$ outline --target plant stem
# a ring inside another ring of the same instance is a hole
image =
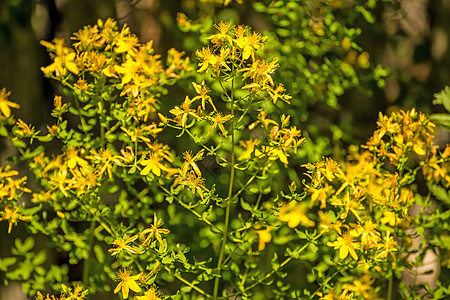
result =
[[[221,244],[218,261],[217,267],[218,271],[217,277],[215,277],[213,293],[213,300],[217,299],[222,267],[225,250],[226,246],[230,216],[231,207],[233,195],[233,191],[235,171],[235,136],[234,123],[235,119],[234,114],[234,83],[235,79],[233,77],[232,81],[230,103],[230,113],[233,117],[231,120],[231,153],[230,176],[228,190],[228,195],[227,199],[228,201],[225,214],[225,221]]]
[[[105,129],[104,125],[107,126],[107,124],[102,124],[102,122],[106,122],[106,119],[104,113],[104,102],[102,98],[100,98],[99,106],[100,120],[99,124],[100,128],[100,139],[101,147],[105,148]]]
[[[75,105],[79,115],[80,119],[81,125],[83,132],[87,133],[86,124],[86,122],[82,113],[81,107],[77,97],[75,95],[74,99]]]
[[[89,230],[88,247],[88,254],[84,261],[83,266],[83,275],[82,280],[84,288],[88,288],[89,280],[89,269],[90,259],[92,251],[94,238],[94,232],[96,224],[96,217],[95,215],[91,221]]]
[[[262,278],[252,284],[248,286],[239,293],[236,294],[239,294],[245,292],[251,289],[260,284],[264,281],[268,279],[275,273],[280,270],[293,259],[298,257],[297,256],[299,255],[308,247],[310,242],[308,242],[283,261],[277,268],[268,273]],[[316,240],[321,236],[322,236],[325,231],[321,231],[319,234],[314,237],[311,241],[312,242]]]
[[[388,284],[388,292],[386,300],[387,298],[387,300],[391,300],[392,299],[393,285],[393,279],[394,275],[392,269],[391,272]]]

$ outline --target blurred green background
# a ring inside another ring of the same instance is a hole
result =
[[[153,39],[155,49],[162,54],[172,47],[183,50],[195,60],[188,41],[176,25],[177,12],[184,12],[189,18],[194,19],[209,14],[220,20],[233,18],[236,23],[246,24],[258,31],[271,30],[270,24],[264,15],[254,9],[254,1],[246,1],[242,4],[233,3],[225,7],[213,1],[171,0],[0,0],[0,88],[5,87],[11,92],[10,100],[21,104],[21,109],[13,112],[17,117],[35,125],[39,129],[47,124],[53,104],[53,95],[58,93],[58,87],[42,75],[40,67],[50,64],[49,56],[38,41],[43,40],[51,41],[55,37],[69,38],[71,34],[85,25],[96,23],[97,19],[116,18],[120,24],[128,23],[134,33],[138,35],[143,43]],[[320,122],[320,118],[331,119],[330,123],[340,124],[349,118],[358,131],[350,135],[363,143],[374,128],[379,111],[386,112],[401,107],[406,109],[414,107],[425,112],[432,112],[440,108],[432,107],[433,94],[450,84],[450,55],[449,51],[450,25],[450,0],[393,0],[379,2],[374,10],[375,22],[371,24],[362,20],[354,20],[354,25],[363,29],[356,42],[370,55],[370,60],[373,65],[379,64],[391,71],[385,81],[385,86],[382,90],[373,81],[372,86],[348,89],[338,99],[339,109],[318,103],[309,104],[308,109],[316,111],[315,120],[311,119],[311,123]],[[3,286],[3,278],[0,272],[0,300],[16,300],[27,299],[20,291],[20,285]],[[0,222],[0,258],[10,248],[13,239],[7,237],[7,222]],[[0,163],[4,163],[7,156],[14,155],[13,147],[3,138],[0,142]],[[14,233],[18,237],[24,238],[26,234],[19,225]],[[442,140],[448,140],[448,136],[442,136]]]

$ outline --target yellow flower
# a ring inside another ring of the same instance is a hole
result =
[[[242,145],[245,149],[244,153],[237,159],[240,160],[246,160],[250,159],[253,152],[255,151],[255,155],[257,156],[261,154],[259,150],[255,150],[255,146],[259,144],[260,142],[259,140],[253,139],[249,139],[251,140],[241,141],[240,140],[241,147]]]
[[[271,227],[267,225],[265,229],[261,229],[261,225],[257,224],[255,226],[255,232],[258,236],[258,251],[263,251],[261,250],[265,249],[266,244],[270,242],[272,239],[271,231]]]
[[[396,215],[396,213],[391,211],[385,210],[384,212],[383,210],[383,215],[384,215],[380,220],[381,223],[385,224],[389,224],[390,226],[394,226],[399,223],[399,221]]]
[[[162,221],[157,219],[157,217],[155,213],[154,216],[154,223],[149,228],[145,229],[141,232],[141,236],[148,234],[148,235],[144,240],[142,243],[145,246],[147,246],[152,238],[155,237],[163,248],[164,245],[162,239],[161,234],[167,234],[171,232],[167,229],[163,228],[158,228],[162,225]]]
[[[127,52],[127,53],[132,55],[137,51],[136,47],[139,43],[139,40],[137,36],[133,35],[128,35],[130,36],[123,36],[118,38],[116,42],[117,47],[114,51],[118,53],[123,53]],[[129,29],[127,28],[123,27],[125,28],[123,29]]]
[[[112,174],[112,170],[113,166],[112,163],[121,166],[122,164],[120,160],[123,157],[116,155],[112,155],[111,151],[108,149],[100,149],[98,153],[94,150],[90,150],[91,155],[86,156],[86,158],[91,160],[94,164],[99,164],[97,168],[96,169],[95,175],[101,177],[106,171],[107,173],[109,178],[112,179],[113,178]]]
[[[45,75],[55,72],[55,76],[64,76],[67,72],[67,70],[75,74],[79,74],[79,70],[78,65],[74,62],[76,58],[76,53],[71,49],[64,46],[64,40],[57,38],[53,40],[53,44],[49,42],[45,41],[41,41],[41,45],[45,46],[48,51],[52,52],[53,62],[52,64],[46,67],[42,67],[41,69]]]
[[[377,225],[373,223],[372,222],[371,220],[367,220],[364,224],[364,226],[359,225],[351,230],[350,229],[350,234],[355,237],[361,236],[361,245],[363,245],[366,250],[373,248],[377,243],[380,239],[380,234],[376,229]]]
[[[146,166],[141,170],[140,174],[145,176],[149,174],[151,171],[154,175],[158,176],[161,176],[161,171],[168,171],[170,170],[161,163],[162,159],[157,153],[151,153],[149,158],[144,160],[139,163],[144,166]]]
[[[208,120],[213,122],[213,123],[207,134],[207,137],[215,127],[218,126],[220,130],[225,137],[227,137],[226,131],[223,125],[223,123],[228,121],[232,119],[233,117],[232,115],[228,115],[222,116],[223,115],[219,112],[216,112],[216,116],[214,117],[206,116],[205,118]]]
[[[132,271],[131,269],[125,269],[122,271],[121,269],[117,274],[117,279],[121,281],[119,283],[117,286],[114,291],[114,293],[118,293],[121,289],[123,296],[123,298],[127,300],[129,292],[130,289],[135,292],[139,292],[142,290],[136,282],[139,278],[141,274],[130,276]]]
[[[279,220],[284,222],[288,222],[288,226],[291,228],[295,228],[300,224],[302,224],[309,227],[313,227],[315,224],[315,222],[309,219],[306,214],[307,208],[304,203],[300,203],[294,200],[293,200],[282,207],[279,214]]]
[[[395,242],[392,236],[390,236],[390,232],[388,231],[387,230],[386,237],[384,243],[379,245],[379,246],[381,249],[381,250],[377,255],[378,258],[386,258],[390,252],[395,252],[399,249],[396,248],[397,244],[396,240]]]
[[[23,120],[19,119],[18,120],[16,123],[18,129],[15,130],[15,134],[19,137],[23,138],[24,137],[33,137],[35,134],[34,127],[33,127],[30,125],[25,123]]]
[[[340,259],[344,259],[348,256],[349,252],[350,254],[354,260],[358,260],[358,257],[354,248],[358,246],[358,243],[353,242],[353,238],[348,231],[341,236],[338,236],[336,241],[334,242],[328,242],[327,245],[331,247],[334,247],[334,249],[339,249],[339,257]]]
[[[192,168],[197,176],[201,176],[202,175],[200,170],[195,162],[200,160],[203,158],[204,150],[205,149],[201,149],[195,156],[192,156],[192,152],[188,151],[184,152],[183,157],[185,160],[181,168],[181,175],[183,176],[187,174],[190,169],[191,168]]]
[[[11,112],[10,108],[20,108],[20,105],[16,103],[12,102],[8,100],[8,96],[12,93],[11,92],[7,92],[6,88],[3,88],[0,92],[0,110],[2,113],[6,118],[9,118],[11,114]]]
[[[204,81],[202,81],[202,82],[200,85],[194,82],[192,82],[192,84],[195,90],[198,95],[193,98],[192,101],[194,101],[198,99],[201,99],[201,103],[203,111],[205,108],[205,102],[208,101],[211,105],[213,107],[214,111],[217,111],[215,107],[211,97],[207,94],[211,91],[210,90],[206,85]]]
[[[124,250],[132,254],[134,254],[138,253],[138,250],[128,245],[130,243],[134,241],[138,238],[138,235],[135,235],[129,238],[125,235],[120,239],[116,239],[112,244],[117,248],[112,248],[108,250],[108,252],[112,252],[111,256],[115,256],[119,254]]]
[[[219,63],[219,59],[217,57],[211,50],[209,47],[204,47],[200,50],[196,50],[196,56],[202,61],[197,65],[201,68],[196,71],[200,73],[206,70],[209,66],[214,66]]]
[[[0,212],[0,221],[6,220],[9,222],[8,233],[8,234],[11,232],[13,225],[16,225],[18,220],[24,221],[28,221],[32,218],[29,216],[23,216],[18,213],[19,209],[19,207],[12,207],[11,205],[7,205],[4,207],[4,211]]]
[[[349,291],[353,292],[358,300],[360,295],[361,296],[365,299],[378,299],[375,294],[375,292],[373,288],[372,289],[372,285],[375,280],[376,279],[370,279],[369,275],[370,274],[366,273],[361,278],[361,280],[355,279],[354,279],[352,284],[347,283],[342,285],[342,288]]]
[[[256,32],[249,33],[251,29],[247,26],[240,25],[235,28],[234,32],[235,38],[235,43],[238,48],[242,49],[242,56],[243,60],[247,60],[251,56],[253,61],[256,59],[254,54],[256,49],[262,48],[264,43],[268,38]]]
[[[342,234],[341,229],[342,225],[343,227],[343,222],[341,221],[335,220],[333,223],[330,217],[321,210],[318,211],[319,221],[319,227],[321,228],[326,232],[330,231],[332,229],[336,230],[336,231],[338,234]]]
[[[80,157],[79,156],[79,152],[81,151],[73,147],[71,147],[65,151],[65,155],[67,162],[67,166],[71,169],[75,168],[77,165],[84,168],[88,167],[88,162]]]
[[[139,300],[158,300],[162,299],[157,295],[157,290],[153,288],[151,288],[147,290],[143,296],[136,296],[136,299]]]
[[[233,28],[233,25],[227,22],[221,22],[218,24],[214,24],[214,27],[220,32],[216,34],[206,38],[211,40],[212,43],[217,45],[221,45],[225,42],[227,42],[231,44],[233,40],[229,34],[228,35],[229,31]]]
[[[191,109],[190,106],[193,102],[193,100],[189,99],[189,96],[186,96],[184,101],[183,102],[180,106],[181,107],[177,106],[169,111],[171,114],[175,115],[177,122],[180,126],[185,127],[187,120],[187,116],[190,115],[197,119],[201,118],[195,113],[195,109]]]
[[[284,84],[280,83],[274,88],[270,87],[267,87],[267,91],[272,100],[275,105],[278,99],[280,99],[284,101],[289,104],[290,104],[289,98],[290,99],[293,97],[289,95],[284,93],[286,90],[283,85]]]

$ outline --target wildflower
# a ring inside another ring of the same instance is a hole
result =
[[[184,101],[183,102],[180,106],[180,107],[177,106],[169,111],[172,114],[176,116],[177,122],[180,126],[185,127],[186,125],[187,120],[187,116],[190,115],[196,118],[196,119],[200,119],[200,117],[195,113],[195,109],[191,109],[190,106],[193,102],[188,96],[186,96]]]
[[[339,166],[337,162],[330,158],[326,158],[314,164],[309,163],[301,166],[304,167],[308,170],[305,175],[311,178],[312,184],[315,188],[316,187],[320,186],[325,178],[332,182],[337,175],[343,175],[343,173]]]
[[[349,252],[350,254],[354,260],[355,260],[359,259],[354,248],[358,246],[358,243],[353,242],[354,238],[350,234],[348,231],[341,236],[338,236],[336,241],[332,242],[328,242],[327,245],[331,247],[334,247],[334,249],[339,249],[339,257],[340,259],[344,259],[348,256]]]
[[[336,230],[337,233],[341,235],[342,235],[341,227],[343,227],[343,222],[341,221],[335,220],[337,221],[332,222],[331,218],[326,214],[322,211],[320,210],[318,211],[319,221],[319,227],[323,229],[326,233],[327,232],[332,229]]]
[[[271,227],[270,226],[266,226],[266,228],[262,229],[261,230],[261,225],[257,224],[255,226],[255,232],[258,236],[258,251],[260,251],[264,250],[267,243],[269,243],[272,239],[271,231]]]
[[[247,60],[251,56],[253,61],[256,59],[254,54],[256,49],[262,48],[263,44],[267,38],[256,32],[249,34],[250,28],[247,26],[240,25],[235,28],[234,33],[236,46],[242,50],[242,56],[243,60]]]
[[[254,84],[257,84],[262,87],[269,85],[273,86],[274,82],[271,75],[278,67],[278,59],[274,58],[270,63],[264,60],[257,60],[253,61],[251,65],[248,67],[240,69],[239,72],[244,72],[243,76],[243,80],[250,78]]]
[[[168,78],[178,78],[185,72],[189,72],[193,70],[193,68],[190,64],[190,58],[188,57],[183,58],[184,54],[185,55],[184,51],[180,52],[175,49],[176,48],[172,48],[168,50],[167,55],[167,64],[169,65],[165,72]]]
[[[222,116],[223,115],[219,112],[216,112],[216,116],[214,117],[206,116],[205,118],[208,120],[213,122],[213,124],[209,130],[207,134],[208,135],[210,134],[213,129],[217,126],[218,126],[222,134],[226,137],[227,137],[226,131],[223,125],[223,123],[228,121],[232,119],[233,117],[232,115],[228,115]]]
[[[274,104],[276,104],[277,100],[280,99],[284,101],[289,104],[291,104],[290,103],[289,99],[293,98],[289,95],[284,93],[286,90],[283,85],[282,83],[278,84],[277,84],[275,88],[268,87],[266,88],[268,93]]]
[[[9,222],[8,233],[8,234],[11,232],[13,225],[16,225],[18,220],[25,221],[31,220],[31,216],[25,216],[21,215],[18,213],[19,209],[19,207],[12,207],[11,205],[7,205],[4,207],[4,211],[0,212],[0,221],[6,220]]]
[[[200,160],[203,158],[204,150],[205,149],[201,149],[195,156],[192,156],[192,152],[188,151],[184,152],[183,157],[185,160],[181,168],[181,172],[182,176],[186,174],[190,168],[192,168],[197,176],[201,176],[202,175],[200,170],[195,162]]]
[[[139,300],[159,300],[162,298],[158,297],[157,290],[155,288],[151,288],[147,290],[143,296],[136,296],[136,299]]]
[[[124,160],[125,162],[132,163],[135,158],[134,152],[132,147],[130,146],[126,146],[125,149],[121,149],[120,151],[122,155],[119,159]]]
[[[57,77],[66,75],[67,70],[75,74],[79,74],[79,68],[75,61],[76,57],[76,53],[70,48],[64,47],[64,40],[57,38],[53,40],[53,44],[49,42],[45,41],[41,41],[41,45],[45,46],[48,51],[52,52],[53,62],[52,64],[46,67],[42,67],[41,69],[46,76],[54,72]]]
[[[26,137],[34,137],[35,133],[34,127],[33,127],[30,125],[25,123],[23,120],[19,119],[18,120],[16,123],[16,124],[18,128],[14,131],[17,136],[21,138]]]
[[[232,37],[228,34],[229,32],[233,27],[232,23],[226,22],[221,22],[218,24],[214,24],[214,27],[220,32],[216,34],[208,37],[205,39],[211,39],[212,43],[220,46],[220,45],[228,43],[231,44],[233,41]]]
[[[191,23],[188,19],[186,15],[184,13],[178,12],[177,15],[176,19],[177,23],[180,26],[182,26],[186,29],[184,30],[189,30],[192,24]]]
[[[205,180],[205,179],[200,176],[199,176],[193,171],[191,171],[187,173],[183,173],[184,171],[180,169],[179,170],[180,176],[177,177],[174,182],[174,186],[175,186],[179,184],[185,186],[187,186],[190,190],[193,195],[196,191],[200,196],[203,201],[204,201],[203,191],[209,192],[208,191],[204,184]]]
[[[365,299],[375,299],[374,291],[372,287],[372,283],[376,280],[374,279],[370,279],[369,275],[370,274],[366,273],[361,278],[361,280],[355,279],[354,279],[352,284],[348,283],[342,285],[342,289],[343,288],[349,291],[353,292],[356,297],[361,296]]]
[[[11,116],[11,112],[10,108],[20,108],[20,105],[16,103],[12,102],[8,100],[8,96],[12,93],[11,92],[7,92],[6,88],[3,88],[0,92],[0,110],[5,117],[8,118]]]
[[[331,203],[332,205],[337,206],[343,206],[343,211],[340,216],[341,219],[346,219],[349,211],[352,212],[359,222],[361,222],[361,218],[359,215],[358,211],[359,211],[363,210],[363,206],[358,200],[358,193],[354,192],[351,196],[348,190],[343,197],[339,198],[334,197]]]
[[[294,200],[292,201],[282,207],[279,214],[279,220],[284,222],[288,222],[288,226],[291,228],[295,228],[300,224],[302,224],[309,227],[313,227],[315,224],[315,222],[309,219],[306,214],[307,209],[305,203],[300,203]]]
[[[119,254],[124,250],[132,254],[134,254],[138,253],[138,250],[128,245],[130,243],[134,241],[138,238],[138,235],[135,235],[129,238],[128,237],[127,235],[124,235],[123,238],[114,240],[112,244],[117,248],[112,248],[108,250],[108,252],[112,252],[111,256],[115,256]]]
[[[139,278],[141,274],[130,276],[132,272],[132,269],[123,269],[125,270],[120,270],[117,274],[117,279],[121,281],[119,283],[117,286],[114,291],[114,293],[118,293],[121,289],[124,300],[128,298],[129,291],[130,289],[135,292],[139,292],[142,290],[136,282]]]
[[[69,300],[80,300],[85,299],[87,295],[90,292],[87,290],[82,290],[84,289],[80,286],[75,286],[73,290],[65,285],[63,284],[61,284],[62,288],[61,297],[60,295],[60,300],[66,299]]]
[[[256,149],[255,151],[255,146],[259,144],[260,142],[259,140],[253,139],[249,139],[251,140],[241,141],[240,140],[241,147],[242,145],[245,149],[244,153],[237,159],[240,160],[247,160],[251,158],[251,155],[254,151],[256,156],[257,156],[262,153],[258,150]]]
[[[204,47],[200,50],[196,50],[196,56],[201,60],[198,65],[201,68],[196,71],[200,73],[206,70],[209,66],[215,66],[219,61],[215,54],[213,53],[209,47]]]
[[[364,226],[359,225],[351,230],[350,229],[350,234],[355,237],[361,236],[361,245],[367,250],[373,248],[377,243],[380,239],[380,234],[376,229],[377,225],[371,222],[373,221],[369,220],[365,221]]]
[[[146,166],[141,170],[140,174],[145,176],[149,174],[151,171],[154,175],[158,176],[161,176],[161,171],[168,171],[170,170],[161,163],[162,159],[157,153],[150,153],[149,159],[145,159],[140,162],[141,165]]]
[[[88,162],[79,156],[79,152],[82,151],[77,149],[78,148],[71,147],[65,151],[65,155],[67,162],[67,166],[71,169],[75,168],[77,165],[81,167],[86,167],[88,166]]]
[[[202,81],[202,82],[200,85],[194,82],[192,82],[192,86],[193,85],[195,90],[198,95],[193,98],[192,101],[194,101],[198,99],[201,99],[201,104],[204,111],[205,108],[205,101],[208,101],[211,105],[213,107],[214,111],[217,111],[215,107],[211,97],[207,94],[210,90],[206,85],[204,81]]]
[[[139,44],[139,40],[138,37],[132,34],[128,36],[123,36],[119,37],[116,41],[116,45],[117,47],[114,52],[121,53],[125,53],[125,52],[131,55],[135,54],[137,52],[137,48],[135,47]],[[121,33],[124,33],[126,29],[125,26]]]
[[[398,221],[397,217],[396,213],[391,211],[385,210],[384,212],[383,210],[383,215],[384,215],[380,220],[381,223],[385,224],[389,224],[390,226],[394,226],[399,223],[399,219]]]
[[[120,162],[121,157],[117,155],[112,155],[111,151],[108,149],[100,149],[99,152],[98,152],[94,150],[90,150],[91,155],[86,156],[86,158],[91,160],[95,163],[99,165],[95,173],[99,176],[101,177],[105,172],[106,171],[108,175],[108,176],[111,180],[113,178],[112,173],[113,163],[117,165],[122,165],[121,160]]]
[[[329,197],[333,190],[332,186],[325,183],[326,184],[322,187],[317,189],[313,187],[311,187],[306,191],[311,194],[311,198],[310,207],[313,207],[318,200],[320,203],[320,209],[322,209],[326,207],[326,201]]]
[[[282,148],[278,147],[266,146],[262,146],[261,148],[261,152],[263,152],[266,156],[267,154],[268,159],[274,161],[278,159],[286,166],[289,164],[287,163],[289,163],[286,155]]]
[[[378,258],[385,258],[387,257],[389,253],[393,252],[398,251],[397,247],[396,249],[397,243],[391,235],[390,237],[390,233],[388,230],[386,233],[386,237],[384,243],[378,245],[381,250],[377,255]]]
[[[148,235],[144,240],[142,243],[146,247],[154,236],[163,248],[164,246],[162,239],[161,234],[167,234],[171,232],[167,229],[158,227],[162,226],[162,220],[158,220],[155,212],[154,217],[154,223],[149,228],[145,229],[141,232],[141,236],[148,234]]]

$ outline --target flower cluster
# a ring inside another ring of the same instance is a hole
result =
[[[19,172],[15,170],[12,170],[10,166],[2,167],[0,166],[0,221],[8,221],[9,225],[8,229],[8,233],[11,233],[12,227],[17,224],[18,221],[27,221],[31,219],[31,217],[23,214],[24,208],[21,206],[17,206],[17,201],[23,192],[30,193],[31,190],[25,186],[26,181],[28,177],[24,176],[18,179]]]

